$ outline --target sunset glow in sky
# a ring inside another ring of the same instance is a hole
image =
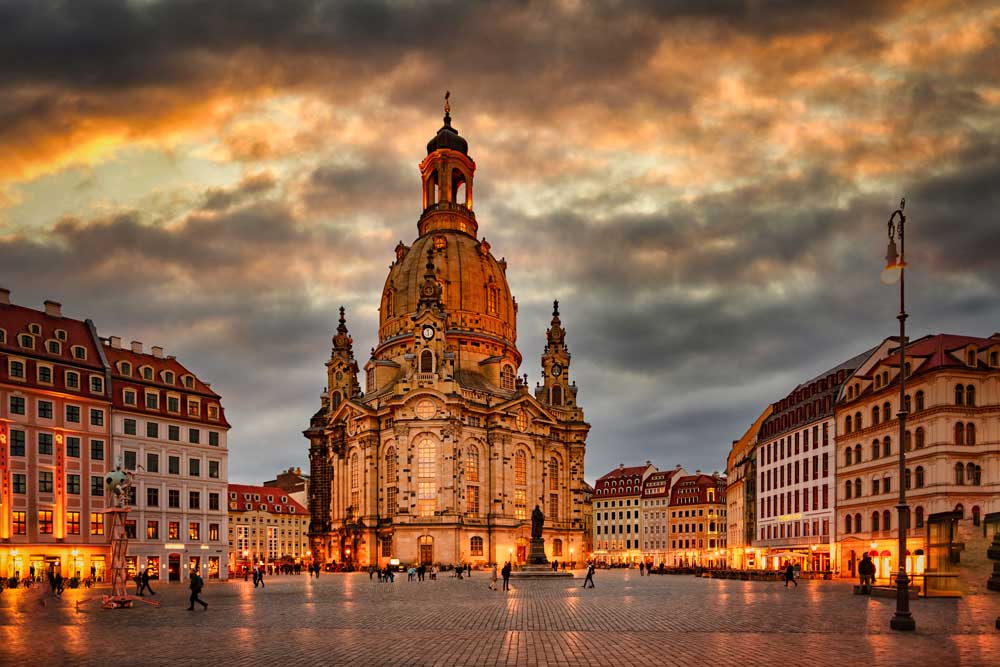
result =
[[[444,91],[451,90],[452,118],[476,162],[476,212],[481,234],[508,263],[508,279],[520,305],[518,344],[533,387],[553,298],[559,298],[581,404],[592,426],[585,467],[591,481],[622,461],[721,471],[730,445],[767,405],[804,381],[894,334],[897,292],[878,283],[889,215],[906,196],[910,332],[989,335],[1000,329],[1000,12],[996,2],[584,2],[480,2],[128,1],[35,2],[0,0],[0,282],[21,306],[55,298],[69,316],[94,319],[101,334],[165,347],[221,393],[230,422],[230,481],[256,483],[293,464],[307,468],[307,443],[301,434],[318,405],[339,304],[345,305],[360,365],[375,342],[379,297],[397,241],[412,242],[422,205],[418,165],[441,122]]]

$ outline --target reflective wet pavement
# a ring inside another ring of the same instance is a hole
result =
[[[103,611],[96,602],[76,610],[76,600],[99,595],[103,590],[67,590],[62,601],[46,596],[42,587],[0,593],[0,664],[34,665],[171,666],[222,663],[244,666],[363,664],[368,665],[739,665],[756,664],[809,665],[836,663],[840,665],[996,665],[1000,659],[1000,636],[993,624],[1000,611],[1000,593],[955,600],[915,600],[912,606],[919,629],[903,636],[888,629],[895,601],[854,596],[847,582],[802,581],[798,588],[785,589],[781,583],[711,580],[682,576],[640,577],[637,571],[597,571],[596,588],[581,590],[582,579],[514,582],[510,593],[488,591],[486,574],[477,572],[470,580],[407,582],[404,574],[392,584],[370,582],[367,574],[325,574],[317,581],[306,576],[270,577],[262,590],[242,581],[207,585],[203,595],[210,609],[187,612],[187,590],[177,584],[155,586],[163,608],[140,606],[129,610]]]

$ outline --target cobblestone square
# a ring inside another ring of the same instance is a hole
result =
[[[778,664],[783,665],[996,665],[1000,635],[992,626],[1000,610],[1000,595],[980,595],[958,600],[915,600],[912,606],[919,630],[910,636],[888,630],[895,600],[853,596],[848,582],[801,581],[798,588],[785,589],[781,583],[712,580],[681,576],[640,577],[637,571],[598,570],[595,589],[581,589],[582,579],[514,582],[510,593],[489,591],[487,574],[476,571],[470,581],[441,576],[437,581],[408,582],[403,574],[392,585],[369,580],[368,574],[325,574],[316,581],[304,576],[270,577],[262,590],[243,580],[208,585],[203,595],[209,610],[187,611],[187,589],[176,584],[155,586],[161,609],[142,605],[130,610],[105,611],[93,602],[76,610],[76,601],[107,590],[67,590],[61,601],[48,597],[41,585],[29,590],[5,590],[0,597],[0,663],[7,665],[121,665],[176,666],[218,663],[248,667],[282,665],[712,665]]]

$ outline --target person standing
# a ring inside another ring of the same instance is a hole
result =
[[[797,582],[795,579],[795,572],[794,567],[790,561],[788,561],[785,568],[785,586],[787,589],[789,582],[794,584],[797,588]]]
[[[509,591],[509,583],[511,572],[511,565],[510,561],[507,561],[502,569],[503,591]]]
[[[497,581],[498,577],[497,564],[493,563],[491,570],[490,582],[489,586],[490,590],[497,591]]]
[[[860,580],[861,594],[870,594],[875,580],[875,566],[868,553],[863,555],[861,562],[858,565],[858,573]]]
[[[586,588],[588,583],[590,584],[589,588],[594,588],[594,579],[593,581],[594,573],[594,565],[591,561],[588,565],[586,577],[584,582],[583,587]]]
[[[192,571],[189,578],[190,580],[190,588],[191,592],[188,610],[193,612],[195,603],[201,604],[205,610],[207,610],[208,604],[201,600],[199,596],[204,586],[204,581],[200,575],[195,571]]]
[[[645,572],[645,565],[644,561],[640,561],[639,567],[640,571],[640,576],[644,576]]]

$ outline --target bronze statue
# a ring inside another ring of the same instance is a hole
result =
[[[532,526],[531,537],[534,539],[542,538],[542,530],[544,522],[544,515],[537,504],[531,515]]]

